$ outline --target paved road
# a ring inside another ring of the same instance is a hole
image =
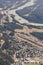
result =
[[[16,16],[14,17],[16,21],[17,21],[21,24],[25,24],[37,26],[43,26],[43,24],[35,23],[31,23],[27,20],[20,16],[18,16],[20,15],[16,13],[16,11],[24,8],[28,6],[28,7],[34,5],[34,1],[36,0],[30,0],[32,1],[28,2],[21,6],[16,9],[12,10],[10,10],[14,13],[12,14]],[[33,11],[37,8],[36,6]]]

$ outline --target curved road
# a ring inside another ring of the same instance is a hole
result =
[[[26,7],[31,6],[35,4],[35,2],[34,4],[35,0],[30,0],[32,1],[28,2],[21,6],[16,9],[12,10],[11,10],[14,16],[15,14],[15,17],[14,17],[16,21],[17,21],[21,24],[25,24],[37,26],[43,26],[43,24],[37,23],[31,23],[27,20],[20,16],[18,16],[20,15],[16,13],[16,11],[22,9]],[[37,8],[36,6],[33,11]]]

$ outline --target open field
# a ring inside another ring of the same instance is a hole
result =
[[[26,65],[40,65],[38,64],[23,64]]]

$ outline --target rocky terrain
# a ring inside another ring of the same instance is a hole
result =
[[[43,9],[40,8],[43,6],[42,4],[42,0],[41,0],[41,4],[40,1],[40,0],[39,1],[35,0],[30,0],[32,1],[28,0],[1,0],[0,3],[0,65],[24,65],[24,63],[33,62],[33,60],[35,64],[36,63],[43,62],[43,16],[42,12],[43,14]],[[38,12],[38,8],[39,6],[39,10],[40,10],[38,14],[37,10]]]

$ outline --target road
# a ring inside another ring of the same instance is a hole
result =
[[[12,10],[9,11],[12,11],[13,15],[15,15],[15,17],[14,17],[16,21],[17,21],[21,24],[25,24],[37,26],[43,26],[43,24],[37,23],[29,23],[31,22],[27,20],[20,16],[18,16],[20,15],[16,13],[16,11],[24,8],[27,7],[31,6],[35,4],[34,1],[36,0],[30,0],[32,1],[28,2],[21,6],[16,9]],[[33,11],[37,8],[36,6]]]

